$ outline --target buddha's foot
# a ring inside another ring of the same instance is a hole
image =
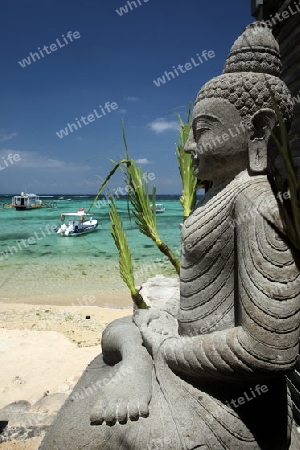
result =
[[[102,425],[105,421],[107,425],[111,426],[118,422],[123,425],[129,420],[136,421],[141,417],[147,417],[149,414],[149,405],[152,394],[152,368],[148,363],[143,366],[143,362],[135,361],[135,365],[126,364],[126,370],[124,366],[120,368],[106,386],[101,389],[97,400],[93,407],[90,417],[91,425]]]

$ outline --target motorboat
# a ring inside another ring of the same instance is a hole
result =
[[[156,203],[155,205],[155,209],[156,213],[163,213],[165,210],[165,208],[164,204],[160,203]],[[152,210],[153,206],[153,205],[151,204],[150,206]]]
[[[67,200],[65,197],[61,196],[57,199],[58,202],[62,202],[71,201],[72,199],[71,198],[67,198]]]
[[[13,207],[17,210],[27,210],[36,209],[42,207],[42,200],[40,200],[39,196],[35,194],[31,193],[26,194],[28,193],[21,192],[21,194],[12,197],[12,207]]]
[[[94,220],[92,215],[85,212],[84,208],[79,208],[77,212],[73,213],[68,212],[61,214],[60,218],[63,223],[60,225],[56,231],[56,233],[62,236],[78,236],[86,234],[96,230],[98,226],[98,222],[95,218]],[[64,223],[67,219],[69,223]]]

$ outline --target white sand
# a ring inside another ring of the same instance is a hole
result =
[[[61,392],[69,392],[78,380],[90,361],[101,352],[100,344],[102,332],[108,323],[115,319],[131,314],[132,310],[117,310],[92,307],[70,307],[0,304],[0,408],[14,401],[25,400],[33,403],[42,397],[45,392],[51,394]],[[85,319],[88,314],[91,319]]]

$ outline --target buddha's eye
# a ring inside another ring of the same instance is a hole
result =
[[[200,127],[202,128],[195,129],[194,132],[194,138],[197,142],[200,138],[200,137],[208,131],[209,131],[211,130],[207,127]]]

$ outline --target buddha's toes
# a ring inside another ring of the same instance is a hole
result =
[[[152,393],[152,377],[148,375],[143,377],[141,376],[141,372],[133,374],[120,375],[120,371],[118,371],[108,384],[101,390],[90,414],[90,421],[92,425],[100,425],[106,423],[106,425],[113,425],[116,423],[125,424],[130,420],[135,421],[142,417],[147,417],[149,414],[149,405]],[[134,367],[132,372],[137,371]]]

